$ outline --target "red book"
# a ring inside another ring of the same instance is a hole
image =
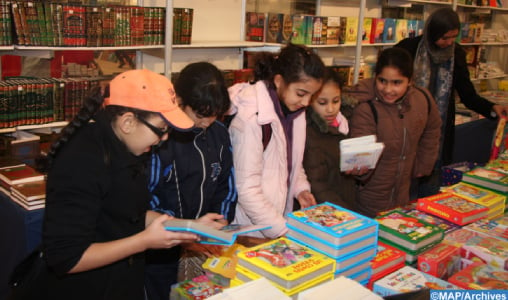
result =
[[[384,271],[393,267],[393,266],[400,265],[400,267],[404,266],[405,260],[405,253],[402,251],[379,241],[378,243],[377,252],[376,256],[371,260],[372,274],[373,276]]]
[[[440,243],[435,246],[427,251],[418,256],[418,262],[417,266],[419,270],[426,273],[445,280],[450,276],[458,271],[460,266],[460,255],[459,250],[460,248],[455,246],[444,243]]]
[[[439,194],[418,199],[417,209],[435,215],[458,225],[466,225],[487,216],[488,212],[488,208],[484,206],[467,200],[451,193],[441,193]]]
[[[29,182],[44,180],[44,175],[40,173],[31,167],[27,165],[21,165],[23,166],[18,166],[10,168],[4,168],[0,169],[0,180],[9,186]]]
[[[493,267],[486,264],[479,263],[475,263],[452,275],[448,280],[451,283],[456,285],[461,288],[467,289],[484,290],[508,290],[508,271]]]
[[[463,258],[473,261],[480,261],[501,269],[508,271],[508,242],[494,237],[481,235],[477,235],[468,239],[460,249],[460,253]]]

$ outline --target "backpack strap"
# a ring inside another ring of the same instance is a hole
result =
[[[263,151],[266,150],[267,147],[271,139],[272,131],[271,124],[263,124],[262,126],[261,124],[262,134],[262,139],[263,147]]]
[[[413,86],[422,93],[423,93],[427,101],[428,107],[428,115],[430,115],[431,107],[431,105],[430,100],[431,102],[429,95],[421,88],[417,86]]]
[[[374,119],[376,126],[378,123],[378,118],[377,111],[374,105],[372,100],[368,100],[367,102],[369,105],[373,114]]]

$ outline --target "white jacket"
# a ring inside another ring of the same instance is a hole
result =
[[[259,80],[254,85],[247,83],[239,83],[229,88],[229,92],[233,105],[232,111],[236,114],[231,123],[229,129],[233,150],[233,156],[238,196],[238,201],[234,223],[272,225],[271,229],[251,234],[253,236],[274,238],[283,235],[287,232],[286,221],[284,216],[293,209],[293,200],[301,191],[310,190],[310,185],[305,174],[302,163],[306,136],[306,126],[305,113],[300,114],[294,121],[293,126],[292,168],[289,191],[287,186],[288,176],[286,139],[283,128],[264,82]],[[262,124],[271,124],[272,130],[270,141],[264,151],[262,141]]]

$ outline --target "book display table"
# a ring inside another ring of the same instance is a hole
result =
[[[41,239],[42,223],[44,209],[40,209],[29,211],[22,208],[11,200],[4,194],[0,192],[0,271],[0,299],[5,299],[8,291],[8,282],[10,274],[15,266],[40,243]]]

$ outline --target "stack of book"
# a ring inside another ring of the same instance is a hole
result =
[[[483,219],[470,224],[464,227],[465,229],[470,230],[491,236],[508,241],[508,215],[504,215],[494,219],[489,220],[487,219]]]
[[[345,276],[364,284],[368,283],[371,273],[370,261],[374,257],[377,249],[378,225],[376,221],[331,203],[326,202],[311,207],[293,212],[288,214],[288,221],[287,225],[288,229],[287,237],[324,254],[335,260],[336,264],[336,269],[335,276]]]
[[[405,209],[406,208],[401,208],[402,211],[409,215],[417,218],[418,219],[437,226],[443,230],[445,234],[449,233],[462,227],[458,225],[434,215],[421,211],[415,208],[411,208]]]
[[[487,167],[483,167],[479,166],[463,174],[462,180],[467,183],[470,183],[476,185],[499,192],[504,193],[508,193],[508,174],[506,174],[497,170],[491,169]]]
[[[406,262],[411,265],[417,261],[417,256],[432,247],[443,239],[444,233],[442,229],[435,225],[426,222],[403,212],[402,210],[395,209],[375,218],[379,223],[379,237],[381,241],[406,253]]]
[[[418,209],[440,217],[461,226],[471,223],[488,216],[489,211],[488,207],[475,203],[455,194],[444,192],[435,195],[422,198],[419,197],[417,207]]]
[[[488,212],[486,218],[493,219],[503,215],[505,208],[506,196],[504,195],[463,182],[460,182],[452,186],[443,189],[444,192],[449,192],[459,196],[466,199],[470,201],[484,206],[488,208]]]
[[[439,290],[450,289],[458,289],[457,286],[446,281],[420,271],[410,266],[406,266],[373,283],[373,291],[382,296],[386,296],[419,290],[426,288],[434,290],[441,289]]]
[[[439,243],[432,248],[418,256],[418,263],[417,268],[421,271],[441,279],[446,280],[460,269],[460,248],[456,246],[444,243]]]
[[[27,210],[33,210],[45,207],[45,176],[26,164],[20,164],[14,166],[4,167],[0,168],[0,190],[13,201],[22,207]]]
[[[334,279],[335,261],[327,256],[294,241],[284,238],[279,238],[246,250],[238,253],[238,262],[236,268],[236,276],[231,285],[237,285],[264,277],[288,296],[292,296],[303,290],[317,285],[323,282]]]
[[[368,288],[372,289],[372,284],[376,281],[392,273],[405,266],[405,252],[379,241],[376,255],[371,261],[372,275],[367,285]]]
[[[505,270],[481,263],[474,263],[451,276],[448,280],[451,283],[456,285],[462,289],[489,290],[508,290],[508,272]]]

